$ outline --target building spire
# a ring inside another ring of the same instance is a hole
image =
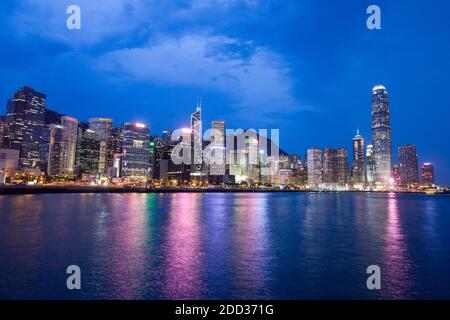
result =
[[[197,102],[196,107],[197,111],[201,110],[201,102],[202,104],[201,99],[201,97],[197,96]]]

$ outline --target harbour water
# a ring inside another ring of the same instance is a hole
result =
[[[163,194],[141,193],[103,194],[80,194],[0,195],[0,299],[411,299],[450,299],[450,195],[351,193],[179,193]],[[68,290],[66,286],[66,267],[77,264],[81,269],[81,290]],[[381,269],[382,286],[380,290],[368,290],[366,268],[377,264]]]

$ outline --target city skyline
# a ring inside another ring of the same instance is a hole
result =
[[[449,32],[444,26],[447,1],[431,7],[426,1],[414,1],[414,5],[381,1],[382,29],[374,31],[366,29],[366,4],[338,3],[323,5],[318,1],[286,2],[282,5],[271,1],[232,1],[229,5],[208,1],[178,4],[146,4],[137,0],[130,9],[120,1],[110,3],[79,1],[83,12],[82,30],[70,31],[65,28],[67,2],[59,1],[46,5],[24,1],[2,1],[1,37],[3,48],[0,59],[0,105],[4,106],[11,93],[25,83],[49,93],[48,108],[81,119],[92,117],[92,109],[121,123],[131,120],[151,121],[154,132],[190,125],[183,113],[197,96],[203,97],[205,123],[215,119],[222,119],[238,128],[253,122],[257,127],[281,127],[281,145],[290,153],[302,153],[310,146],[344,146],[350,151],[349,139],[358,127],[366,140],[370,137],[370,124],[367,120],[369,101],[366,97],[375,83],[382,83],[389,89],[393,132],[393,159],[397,163],[397,147],[412,143],[418,146],[420,162],[433,161],[438,172],[439,183],[450,182],[450,153],[446,143],[450,138],[446,122],[448,105],[445,84],[449,83],[449,73],[438,71],[450,69],[446,56]],[[411,29],[408,17],[419,15],[419,19]],[[155,12],[165,12],[169,14],[154,16]],[[440,139],[430,139],[431,133]]]

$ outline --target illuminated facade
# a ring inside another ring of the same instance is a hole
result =
[[[370,186],[371,185],[375,183],[375,160],[373,148],[373,145],[367,145],[366,156],[366,176],[367,182]]]
[[[398,148],[399,172],[400,176],[401,184],[405,185],[408,184],[419,184],[418,159],[416,149],[416,145],[409,144]]]
[[[365,151],[365,140],[360,134],[359,129],[356,135],[353,139],[353,146],[352,167],[351,174],[352,178],[352,182],[353,186],[357,186],[357,185],[361,186],[365,185],[366,181],[366,174]]]
[[[199,101],[196,106],[196,110],[191,116],[191,126],[192,134],[191,139],[192,147],[191,145],[192,150],[190,174],[192,180],[203,180],[206,175],[204,171],[203,160],[203,141],[202,136],[203,132],[202,130],[201,109],[201,105]]]
[[[217,130],[217,133],[221,133],[217,137],[213,136],[211,138],[211,145],[214,145],[211,149],[212,157],[216,159],[219,159],[218,163],[210,163],[209,168],[209,180],[213,182],[222,182],[225,174],[225,122],[221,120],[215,120],[211,122],[211,127],[213,130]]]
[[[60,125],[50,125],[50,140],[48,160],[47,169],[47,174],[50,176],[59,176],[63,170],[64,156],[64,149],[65,145],[64,140],[64,127]]]
[[[102,137],[97,133],[89,129],[83,130],[80,134],[77,149],[77,163],[78,173],[80,176],[84,174],[93,175],[98,175],[99,171],[100,150]]]
[[[147,179],[148,175],[149,165],[150,131],[149,127],[147,125],[139,123],[132,123],[128,122],[123,125],[123,147],[122,170],[122,177],[126,178],[130,181],[143,181]]]
[[[421,168],[422,184],[425,185],[433,185],[435,184],[434,167],[432,163],[424,163]]]
[[[0,116],[0,149],[3,145],[4,141],[4,137],[6,129],[6,116]]]
[[[6,130],[4,136],[4,146],[13,149],[20,151],[19,164],[19,168],[35,168],[40,166],[42,162],[40,150],[40,146],[41,138],[44,126],[46,98],[46,94],[40,93],[29,87],[22,87],[7,104],[6,125]]]
[[[103,176],[107,174],[108,167],[112,167],[113,158],[113,154],[108,150],[108,146],[110,137],[110,133],[112,128],[113,123],[113,119],[107,118],[90,118],[89,121],[89,129],[95,132],[100,135],[102,139],[101,142],[101,147],[99,165],[99,173]]]
[[[61,174],[74,175],[75,171],[76,151],[77,142],[78,134],[78,120],[74,118],[67,116],[63,116],[61,119],[61,124],[63,128],[63,138],[64,142],[63,159]]]
[[[317,148],[311,148],[307,150],[307,160],[308,182],[308,186],[311,188],[318,188],[320,184],[321,184],[323,180],[322,167],[322,153],[321,149]]]
[[[389,103],[388,94],[386,88],[381,85],[376,85],[372,91],[372,141],[374,153],[375,165],[375,183],[381,186],[387,187],[390,184],[392,168],[392,157],[391,134]]]

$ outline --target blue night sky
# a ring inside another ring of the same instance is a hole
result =
[[[345,147],[350,151],[351,141],[358,127],[370,143],[370,102],[371,88],[380,82],[387,87],[391,103],[393,150],[395,159],[398,145],[410,143],[417,145],[420,162],[435,162],[438,183],[450,183],[450,157],[448,121],[450,114],[449,92],[450,76],[450,2],[446,0],[424,1],[307,0],[303,1],[227,0],[159,1],[121,0],[48,0],[3,0],[0,4],[0,104],[4,114],[6,102],[21,85],[28,85],[48,95],[47,107],[83,120],[97,116],[112,117],[117,125],[130,120],[140,120],[149,123],[153,134],[187,125],[198,95],[202,97],[204,126],[214,119],[224,119],[228,128],[279,128],[282,147],[289,152],[304,155],[308,147]],[[82,12],[82,30],[66,29],[66,7],[71,4],[80,5]],[[382,30],[368,30],[366,26],[366,8],[371,4],[380,5],[382,15]]]

